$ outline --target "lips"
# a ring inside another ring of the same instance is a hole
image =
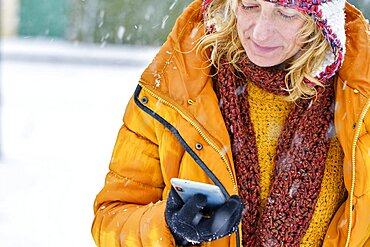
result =
[[[267,53],[272,52],[278,49],[278,47],[264,46],[262,46],[258,44],[251,40],[252,45],[256,52],[257,51],[259,53]]]

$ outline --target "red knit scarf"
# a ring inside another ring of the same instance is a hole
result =
[[[243,246],[298,246],[310,223],[319,194],[325,167],[325,162],[334,128],[333,124],[334,92],[332,80],[328,81],[326,87],[317,87],[317,97],[307,100],[301,99],[296,101],[286,120],[278,141],[274,163],[274,168],[270,183],[270,191],[265,205],[260,205],[260,195],[258,153],[253,125],[251,121],[246,86],[247,81],[251,81],[263,90],[278,95],[287,95],[286,86],[284,80],[286,73],[283,69],[277,67],[265,68],[258,67],[244,58],[239,65],[243,70],[244,75],[235,71],[231,65],[224,62],[221,66],[215,82],[215,90],[220,102],[221,111],[231,139],[232,151],[240,195],[246,207],[242,222],[243,238]]]

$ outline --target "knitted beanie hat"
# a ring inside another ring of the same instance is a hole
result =
[[[344,9],[346,0],[263,0],[265,1],[281,5],[285,7],[294,8],[312,17],[322,32],[324,36],[329,43],[331,48],[326,53],[326,55],[321,65],[312,75],[321,81],[325,80],[331,77],[336,73],[343,63],[345,51],[345,44],[346,40],[345,31],[345,16]],[[204,0],[203,5],[203,10],[205,10],[207,6],[213,0]],[[232,6],[237,6],[238,0],[231,0]]]

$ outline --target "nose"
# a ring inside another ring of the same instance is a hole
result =
[[[274,27],[274,24],[271,17],[267,14],[262,12],[255,21],[255,23],[253,31],[253,39],[254,41],[263,42],[270,39],[272,37],[274,30],[273,25]]]

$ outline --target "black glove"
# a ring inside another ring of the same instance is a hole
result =
[[[235,195],[231,196],[225,203],[218,207],[212,209],[206,208],[206,211],[204,211],[207,203],[207,199],[205,195],[197,194],[192,197],[184,203],[172,186],[167,201],[165,215],[166,221],[175,239],[176,243],[181,245],[196,244],[203,242],[209,242],[223,237],[229,235],[238,229],[238,225],[242,217],[243,204],[239,196]]]

